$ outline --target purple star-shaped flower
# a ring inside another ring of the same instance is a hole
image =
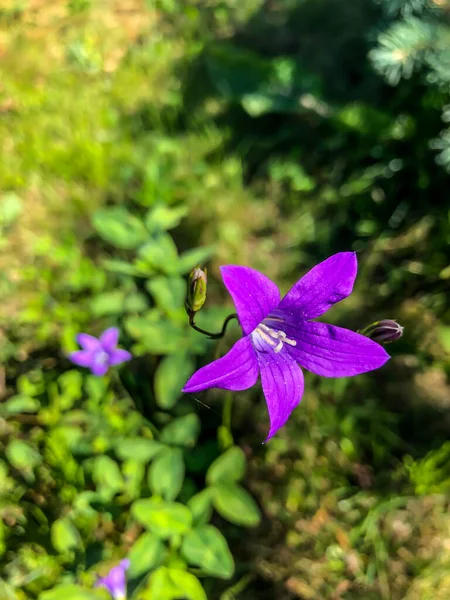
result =
[[[117,565],[111,569],[105,577],[101,578],[95,583],[95,587],[103,587],[107,589],[113,598],[115,600],[125,600],[126,596],[126,576],[125,574],[130,565],[130,561],[128,559],[124,559]]]
[[[196,392],[215,387],[235,391],[244,390],[253,386],[260,375],[270,419],[270,430],[266,441],[272,437],[287,421],[292,411],[300,402],[304,388],[304,379],[300,366],[324,377],[343,377],[357,375],[380,367],[390,358],[383,347],[367,337],[346,329],[312,320],[323,314],[334,304],[349,296],[352,290],[357,271],[356,253],[344,252],[334,255],[317,265],[295,284],[281,301],[278,287],[260,272],[247,267],[230,265],[220,268],[224,283],[233,299],[244,335],[225,356],[198,370],[183,387],[183,392]]]
[[[104,331],[98,339],[86,333],[80,333],[77,337],[77,341],[83,349],[72,353],[67,357],[76,365],[89,368],[94,375],[101,376],[105,374],[111,366],[118,365],[131,359],[132,355],[128,351],[117,348],[119,336],[119,330],[113,327]]]

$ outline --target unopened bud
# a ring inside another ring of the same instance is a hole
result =
[[[399,339],[403,333],[403,327],[395,321],[390,319],[385,319],[373,323],[361,331],[360,333],[379,343],[390,343]]]
[[[187,295],[185,304],[187,313],[191,316],[200,310],[206,300],[207,284],[207,273],[206,269],[202,270],[201,268],[197,267],[192,270],[189,276],[188,283]]]

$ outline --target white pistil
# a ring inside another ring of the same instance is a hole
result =
[[[285,343],[292,346],[296,346],[297,342],[286,337],[286,332],[279,330],[275,330],[269,327],[263,323],[259,323],[261,324],[255,329],[255,333],[258,333],[261,338],[273,348],[275,353],[278,353],[282,350],[284,342]]]

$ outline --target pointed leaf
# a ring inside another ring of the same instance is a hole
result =
[[[138,248],[148,237],[148,233],[140,219],[130,213],[123,207],[118,206],[99,210],[94,213],[92,220],[93,225],[99,235],[105,240],[117,248],[130,249]]]
[[[145,218],[145,224],[150,233],[152,233],[172,229],[178,225],[183,217],[188,213],[188,207],[183,205],[175,207],[170,207],[164,204],[160,203],[150,209]]]
[[[166,410],[172,409],[182,394],[181,390],[192,373],[194,369],[193,360],[185,353],[174,354],[163,359],[159,365],[155,375],[155,393],[157,402],[160,407]]]
[[[166,447],[155,440],[153,440],[137,437],[132,437],[120,439],[116,442],[115,451],[118,457],[122,460],[132,459],[140,462],[147,463]]]
[[[141,499],[134,502],[132,506],[132,513],[135,519],[145,527],[151,530],[161,539],[167,539],[173,536],[181,535],[188,531],[192,524],[192,515],[189,509],[185,506],[179,503],[173,502],[163,502],[152,499]]]
[[[175,448],[168,448],[158,455],[154,460],[149,470],[148,479],[148,483],[150,488],[154,494],[162,496],[167,500],[174,500],[181,490],[183,483],[185,468],[182,450]]]
[[[210,525],[204,525],[197,528],[190,532],[184,537],[182,545],[182,554],[190,564],[200,567],[207,574],[225,579],[229,579],[234,574],[234,561],[230,551],[226,540],[219,530]]]
[[[187,504],[192,513],[195,525],[205,525],[211,518],[213,510],[213,490],[210,488],[205,488],[190,498]]]
[[[164,556],[166,552],[163,542],[151,532],[146,532],[140,536],[130,549],[128,556],[131,564],[127,574],[132,578],[137,577],[151,570],[158,564],[164,560]]]
[[[237,485],[233,484],[218,483],[213,487],[214,493],[213,501],[214,507],[221,516],[230,522],[239,525],[250,527],[258,525],[261,517],[259,509],[255,501],[246,490]]]
[[[179,591],[179,595],[176,596],[177,599],[196,600],[207,600],[207,597],[203,588],[199,580],[192,574],[184,570],[171,568],[168,570],[169,578]]]
[[[246,470],[246,458],[242,449],[236,446],[230,448],[213,462],[207,471],[206,478],[208,484],[211,485],[221,482],[235,482],[240,480],[244,477]]]
[[[200,430],[200,421],[198,416],[194,413],[190,413],[190,414],[177,418],[163,429],[160,436],[161,441],[173,445],[178,445],[189,448],[195,446]]]

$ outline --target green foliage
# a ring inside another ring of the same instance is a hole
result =
[[[130,600],[341,598],[436,600],[450,595],[448,430],[449,366],[448,256],[449,234],[447,174],[433,163],[432,145],[442,166],[450,163],[450,138],[440,121],[448,122],[448,2],[427,0],[390,0],[343,3],[339,0],[230,3],[125,2],[120,8],[85,0],[59,1],[46,6],[9,2],[0,12],[2,34],[0,252],[0,447],[0,598],[15,600],[101,600],[109,596],[93,583],[126,556],[130,559],[128,594]],[[235,324],[217,345],[188,327],[184,306],[187,272],[208,262],[208,301],[197,317],[200,327],[217,332],[232,308],[219,279],[219,264],[244,264],[261,270],[287,290],[307,269],[330,254],[343,249],[357,250],[360,267],[354,293],[329,315],[330,322],[358,329],[382,317],[396,317],[405,327],[405,337],[392,347],[393,360],[380,372],[346,380],[321,380],[305,372],[305,398],[282,431],[264,446],[268,414],[260,392],[180,394],[193,370],[226,352],[240,330]],[[133,352],[134,360],[100,379],[69,365],[66,354],[77,349],[75,335],[83,330],[96,335],[111,325],[121,328],[121,345]]]

